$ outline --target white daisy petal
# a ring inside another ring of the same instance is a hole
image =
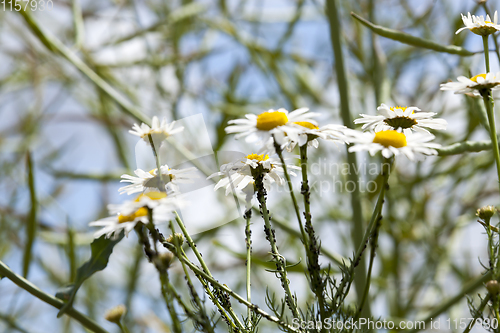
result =
[[[348,137],[348,141],[355,144],[349,148],[349,152],[362,151],[368,151],[372,156],[379,152],[386,158],[402,154],[413,160],[416,155],[437,155],[435,148],[440,148],[440,144],[429,142],[435,138],[432,134],[419,132],[406,135],[400,132],[393,130],[389,130],[377,132],[362,132],[350,129],[345,131],[345,135]]]
[[[433,119],[433,116],[437,113],[429,112],[418,112],[421,110],[417,107],[389,107],[385,104],[381,104],[377,109],[380,114],[373,116],[364,114],[360,114],[361,118],[354,119],[354,124],[365,123],[362,127],[363,130],[367,129],[376,132],[388,130],[394,130],[401,131],[408,135],[413,131],[427,131],[421,127],[427,127],[433,129],[446,129],[447,123],[445,119]]]

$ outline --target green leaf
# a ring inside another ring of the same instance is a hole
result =
[[[451,45],[445,46],[429,40],[418,37],[396,30],[391,29],[376,25],[364,19],[355,13],[351,12],[351,16],[367,27],[375,33],[381,36],[404,43],[410,45],[422,48],[430,49],[435,51],[459,55],[464,56],[471,56],[476,54],[461,47]]]
[[[30,195],[30,210],[28,218],[26,222],[26,243],[23,256],[23,277],[27,278],[28,273],[31,260],[31,254],[34,240],[36,236],[37,212],[37,201],[34,178],[34,173],[31,152],[28,151],[26,157],[27,177],[27,181],[29,189]]]
[[[103,270],[107,266],[109,259],[114,247],[123,237],[123,233],[116,239],[107,239],[104,235],[99,238],[94,240],[91,245],[91,258],[77,270],[75,281],[72,285],[68,285],[59,289],[55,296],[63,300],[67,300],[67,302],[60,310],[57,317],[61,316],[71,307],[77,292],[83,282],[97,272]]]

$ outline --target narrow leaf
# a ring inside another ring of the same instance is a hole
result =
[[[30,212],[27,220],[26,221],[26,244],[24,248],[23,263],[23,277],[27,277],[29,270],[31,259],[31,255],[33,243],[36,235],[37,204],[37,200],[34,181],[34,175],[33,164],[31,154],[28,150],[26,157],[27,177],[27,181],[29,189],[30,195]]]
[[[476,54],[461,47],[451,45],[445,46],[432,41],[411,35],[404,32],[383,27],[372,23],[364,19],[355,13],[351,12],[351,16],[367,27],[375,33],[381,36],[404,43],[410,45],[417,47],[429,49],[440,52],[455,54],[463,56],[471,56]]]
[[[85,280],[92,276],[93,274],[106,268],[109,261],[109,258],[112,253],[114,247],[123,237],[123,233],[115,240],[107,239],[104,235],[99,238],[94,240],[91,245],[91,258],[77,270],[76,277],[73,285],[69,285],[59,289],[56,295],[59,299],[67,300],[67,302],[60,310],[57,317],[61,316],[71,307],[78,290]]]

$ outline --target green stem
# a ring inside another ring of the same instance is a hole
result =
[[[189,234],[177,212],[175,211],[176,221],[185,237],[188,244],[195,254],[198,260],[202,267],[204,272],[210,276],[212,276],[208,267],[203,259],[194,242]],[[232,307],[228,306],[226,310],[230,315],[236,324],[240,329],[244,330],[244,326],[239,319],[232,308]]]
[[[488,37],[489,36],[482,36],[483,42],[484,53],[485,59],[486,73],[489,73],[490,71],[489,54]]]
[[[338,7],[338,0],[326,0],[326,13],[329,23],[331,42],[334,55],[334,68],[337,79],[337,86],[339,91],[340,107],[340,112],[342,119],[344,125],[351,129],[354,126],[351,114],[349,100],[349,84],[344,64],[342,36],[341,16]],[[362,240],[360,231],[365,229],[362,213],[361,196],[359,189],[359,178],[357,172],[350,172],[348,175],[348,181],[356,185],[354,189],[351,193],[351,203],[352,219],[351,238],[355,247],[358,248],[365,245],[365,241]],[[354,277],[354,282],[358,300],[359,303],[365,285],[366,269],[364,261],[360,261],[358,265],[357,271]],[[347,162],[351,170],[357,170],[357,159],[355,153],[347,151]],[[370,318],[370,307],[366,306],[363,317]]]
[[[295,213],[298,221],[303,243],[307,251],[308,244],[306,235],[300,214],[300,210],[294,193],[293,188],[289,174],[287,168],[282,152],[281,146],[276,142],[274,135],[273,136],[275,150],[281,162],[289,192],[293,203]]]
[[[164,187],[163,180],[161,172],[161,166],[160,159],[155,147],[151,134],[148,134],[148,138],[152,149],[155,160],[156,165],[157,169],[158,185],[160,192],[163,188],[165,191]]]
[[[201,281],[206,280],[212,284],[228,294],[235,299],[240,303],[247,307],[251,308],[254,312],[270,321],[274,322],[286,328],[292,332],[298,332],[299,330],[290,325],[289,325],[282,321],[278,318],[269,314],[256,305],[249,302],[244,298],[230,289],[230,288],[216,280],[190,261],[184,253],[179,253],[173,244],[164,241],[163,245],[167,248],[191,269]]]
[[[480,91],[487,111],[488,120],[490,129],[490,136],[492,143],[493,154],[495,159],[497,170],[497,180],[500,190],[500,153],[499,149],[494,115],[494,111],[493,100],[491,94],[491,89]]]
[[[301,164],[302,180],[302,185],[301,192],[304,198],[305,216],[305,230],[308,236],[308,245],[306,248],[308,271],[310,275],[312,290],[318,299],[320,315],[322,323],[328,317],[325,309],[324,281],[321,275],[321,268],[319,263],[320,247],[317,241],[312,223],[312,218],[310,208],[310,189],[308,183],[308,174],[307,143],[299,147]]]
[[[463,332],[464,333],[469,333],[474,326],[477,320],[482,313],[485,307],[491,298],[491,294],[487,294],[485,298],[482,301],[473,318],[469,323],[469,324]]]
[[[65,304],[65,303],[51,295],[45,293],[29,281],[13,272],[10,268],[1,261],[0,262],[0,275],[10,280],[18,286],[48,304],[60,310]],[[97,333],[106,333],[108,332],[91,319],[85,315],[71,307],[64,313],[77,321],[91,331]]]
[[[368,298],[371,282],[371,277],[378,239],[379,231],[381,224],[382,215],[381,214],[382,206],[384,201],[385,193],[388,187],[388,182],[390,174],[392,162],[388,159],[384,159],[382,166],[382,177],[383,175],[382,187],[379,195],[379,199],[377,203],[381,202],[380,207],[376,215],[372,216],[376,222],[373,232],[371,235],[371,250],[370,259],[366,281],[366,284],[356,317],[357,318],[361,313],[366,301]]]
[[[122,333],[129,333],[129,331],[125,325],[120,322],[115,323],[118,325]]]
[[[187,284],[191,295],[194,301],[195,308],[200,311],[202,319],[200,324],[206,332],[214,332],[213,328],[209,319],[206,313],[204,305],[200,299],[198,294],[193,284],[184,261],[180,260],[186,279]],[[213,302],[219,309],[223,311],[223,309],[217,300],[212,294],[207,284],[201,281],[203,285],[206,289],[207,293],[211,298]],[[177,237],[173,237],[175,246],[178,253],[185,254]],[[169,223],[169,225],[173,235],[175,235],[175,229],[171,220]],[[179,296],[177,297],[179,302],[185,309],[186,313],[188,313],[187,308],[183,303]],[[231,319],[226,316],[226,319]],[[161,243],[164,243],[163,239]],[[232,325],[234,326],[234,322]]]
[[[247,301],[251,303],[251,255],[252,251],[251,230],[251,218],[252,210],[250,209],[245,212],[246,225],[245,232],[246,239],[245,237],[246,247],[246,285]],[[251,317],[252,313],[250,308],[247,308],[247,317],[248,322],[247,324],[248,328],[252,328],[252,322]]]
[[[286,268],[286,263],[283,257],[279,252],[276,243],[275,234],[270,223],[270,219],[266,203],[266,194],[263,182],[264,175],[262,173],[256,172],[252,168],[252,174],[255,180],[255,186],[257,190],[257,197],[260,204],[261,213],[265,223],[265,229],[266,239],[270,242],[271,250],[276,267],[277,272],[286,296],[286,302],[294,318],[301,318],[297,307],[296,302],[290,289],[289,281],[287,277]]]
[[[346,289],[343,293],[343,297],[341,298],[339,303],[342,303],[349,291],[350,287],[350,282],[353,278],[354,271],[356,267],[361,261],[367,243],[370,237],[374,233],[379,217],[381,213],[384,201],[384,197],[392,164],[386,159],[384,159],[381,172],[383,179],[382,184],[376,204],[367,228],[362,239],[362,241],[355,254],[351,265],[348,269],[349,271],[350,281],[344,281],[341,284],[338,289],[342,291],[344,286],[347,282],[348,285]],[[363,298],[369,288],[369,283],[368,280],[359,295],[359,304],[364,304]],[[361,310],[357,313],[357,316],[362,315]]]

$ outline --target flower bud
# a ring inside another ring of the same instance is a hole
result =
[[[184,242],[184,237],[182,233],[175,233],[175,235],[171,235],[165,240],[170,243],[175,244],[176,240],[181,246]]]
[[[500,284],[498,281],[494,280],[491,280],[486,283],[486,288],[490,294],[495,295],[499,294],[500,292]]]
[[[119,323],[121,319],[126,312],[126,307],[123,305],[119,305],[107,311],[105,315],[105,319],[110,322],[115,323]]]
[[[167,270],[170,266],[174,258],[173,254],[170,252],[165,252],[159,254],[155,261],[157,266],[161,267],[162,269]]]
[[[496,211],[496,208],[493,206],[485,206],[477,210],[477,214],[476,215],[481,219],[485,221],[489,221]]]

